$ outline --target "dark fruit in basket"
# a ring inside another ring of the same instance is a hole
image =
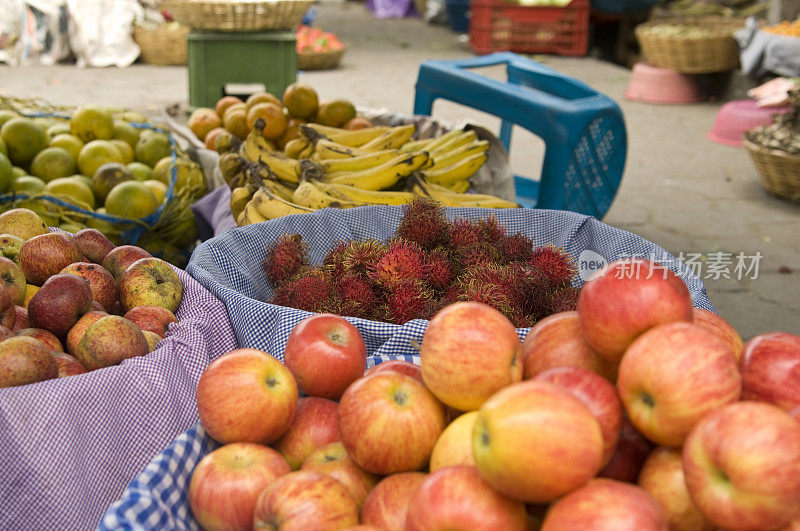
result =
[[[0,388],[18,386],[56,378],[58,374],[58,369],[56,361],[48,348],[44,343],[30,337],[12,337],[0,343]]]
[[[382,242],[372,239],[362,241],[357,241],[347,242],[341,251],[341,265],[344,272],[364,275],[368,276],[370,270],[374,267],[387,251],[386,245]]]
[[[477,222],[477,224],[480,229],[483,241],[493,244],[503,239],[506,234],[506,230],[504,226],[502,226],[494,215],[490,215],[485,218]]]
[[[280,284],[288,280],[292,277],[303,267],[308,265],[307,252],[307,246],[298,233],[293,235],[283,235],[270,251],[264,264],[267,276],[272,283],[276,285]]]
[[[550,294],[549,306],[548,309],[550,313],[556,313],[577,310],[577,304],[580,291],[579,289],[571,287],[566,287]]]
[[[503,236],[498,243],[498,249],[505,261],[526,261],[533,257],[533,240],[521,233]]]
[[[454,271],[449,257],[447,251],[443,250],[435,250],[428,254],[426,261],[426,275],[425,279],[434,289],[443,290],[447,288],[452,282],[454,278]]]
[[[530,259],[529,262],[542,272],[553,288],[567,286],[576,273],[576,269],[574,264],[567,253],[563,250],[552,246],[546,246],[534,250],[533,255]]]
[[[424,249],[432,249],[440,245],[446,244],[450,238],[450,226],[439,203],[432,199],[421,197],[405,206],[403,218],[396,231],[396,236],[415,243]]]
[[[334,293],[330,275],[319,269],[306,269],[299,272],[296,276],[276,288],[273,303],[312,312],[325,312]]]
[[[396,240],[390,244],[383,256],[371,267],[368,274],[374,282],[388,290],[392,291],[399,281],[405,279],[423,280],[426,275],[424,258],[422,249],[415,243],[403,240]]]
[[[390,322],[397,324],[402,324],[414,318],[429,319],[433,314],[432,310],[433,292],[422,282],[412,278],[406,278],[397,282],[392,291],[387,297],[387,315]]]
[[[87,259],[100,265],[107,254],[116,247],[103,233],[96,229],[91,228],[87,228],[81,230],[74,235],[74,240],[79,249]]]
[[[48,278],[59,273],[65,267],[71,264],[82,260],[82,255],[74,241],[73,236],[66,232],[53,232],[33,237],[25,242],[21,247],[19,256],[20,266],[28,283],[41,286]]]
[[[372,283],[364,276],[356,274],[347,274],[339,278],[336,284],[337,293],[341,302],[336,312],[342,315],[368,318],[378,303],[378,298],[374,291]]]
[[[456,219],[453,223],[450,231],[451,237],[451,244],[453,248],[458,249],[475,245],[481,242],[481,231],[479,227],[467,219]]]
[[[92,294],[89,283],[83,278],[69,273],[52,275],[33,296],[28,305],[28,317],[31,326],[44,329],[63,339],[81,316],[89,310],[92,302]]]

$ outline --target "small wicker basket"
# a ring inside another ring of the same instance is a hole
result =
[[[743,144],[747,149],[762,179],[765,188],[774,195],[796,202],[800,202],[800,155],[794,155],[778,150],[765,148],[754,143],[745,136]]]
[[[251,32],[269,30],[294,30],[301,22],[305,14],[312,5],[314,0],[164,0],[161,5],[163,9],[169,10],[175,20],[193,29],[238,32]]]
[[[726,71],[739,67],[739,49],[732,35],[746,24],[744,19],[725,17],[675,17],[657,19],[638,25],[635,30],[635,34],[645,57],[649,63],[655,66],[688,74],[700,74]],[[666,35],[649,32],[652,27],[666,25],[694,27],[709,31],[710,35],[691,36]]]
[[[150,28],[134,25],[133,32],[133,38],[140,48],[142,61],[148,64],[163,66],[168,65],[182,65],[187,63],[187,37],[190,29],[185,26],[170,27],[166,26],[155,28]]]
[[[304,52],[298,52],[298,70],[323,70],[336,68],[339,64],[345,52],[345,48],[338,50],[314,53]]]

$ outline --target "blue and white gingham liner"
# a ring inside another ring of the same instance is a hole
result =
[[[300,233],[310,246],[310,261],[318,264],[335,241],[347,239],[386,238],[392,234],[402,215],[403,208],[375,206],[344,210],[328,209],[230,230],[198,246],[187,269],[197,280],[225,302],[240,345],[264,350],[281,359],[287,337],[294,325],[310,314],[306,312],[265,303],[272,293],[261,266],[269,246],[283,233]],[[205,433],[201,425],[197,425],[181,435],[148,465],[144,472],[129,485],[120,499],[108,509],[98,529],[159,529],[194,530],[199,528],[190,513],[187,495],[191,473],[201,458],[218,446]],[[576,257],[584,250],[592,250],[610,261],[621,256],[638,255],[649,258],[654,257],[681,276],[689,288],[695,305],[714,311],[701,280],[662,248],[634,234],[609,226],[593,218],[570,212],[522,209],[488,211],[484,209],[458,208],[446,210],[448,217],[482,218],[491,212],[512,232],[523,232],[534,238],[536,245],[554,244],[562,247]],[[353,318],[348,318],[362,333],[368,348],[370,366],[391,359],[402,359],[418,363],[419,359],[409,340],[422,338],[428,321],[414,320],[402,326]],[[518,333],[523,339],[529,329],[519,329]]]
[[[170,325],[169,333],[151,354],[125,361],[121,364],[82,375],[0,390],[0,529],[27,530],[84,530],[96,526],[109,504],[118,499],[127,484],[140,473],[150,460],[178,435],[198,421],[195,396],[197,382],[204,369],[213,359],[235,348],[235,338],[223,304],[186,273],[176,269],[184,287],[184,299],[177,313],[178,323]]]

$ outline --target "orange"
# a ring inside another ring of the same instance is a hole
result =
[[[247,126],[248,130],[252,130],[255,126],[256,122],[259,118],[263,119],[264,125],[261,134],[268,139],[278,139],[283,135],[287,128],[287,120],[280,105],[273,103],[259,103],[252,106],[248,112],[247,117]]]
[[[246,101],[246,105],[248,110],[258,103],[274,103],[280,105],[282,105],[280,100],[275,96],[269,93],[265,92],[258,92],[249,96]]]
[[[346,100],[334,100],[320,104],[317,112],[315,121],[320,124],[332,127],[341,127],[351,120],[356,117],[356,110],[353,104]]]
[[[283,134],[276,142],[280,150],[283,150],[288,142],[300,137],[300,125],[301,125],[307,122],[304,120],[295,118],[291,118],[288,122],[287,127]]]
[[[222,132],[226,131],[224,127],[217,127],[208,132],[204,139],[204,142],[207,149],[211,150],[215,150],[215,140]]]
[[[224,117],[225,110],[232,105],[238,103],[243,103],[241,99],[237,97],[233,96],[225,96],[218,100],[215,106],[215,112],[220,118]]]
[[[361,117],[355,117],[344,124],[343,129],[350,130],[355,130],[375,127],[368,119]]]
[[[223,122],[226,130],[238,138],[243,139],[247,136],[248,131],[246,114],[244,109],[229,109],[226,113]]]
[[[311,86],[300,83],[293,83],[287,87],[283,95],[283,103],[288,110],[291,116],[304,119],[307,119],[315,115],[319,106],[318,96],[316,92]]]
[[[187,125],[192,132],[200,139],[204,139],[208,132],[209,132],[213,129],[221,126],[221,120],[214,109],[206,108],[197,108],[191,115],[188,121]]]
[[[241,109],[242,110],[246,113],[247,109],[247,106],[243,103],[236,103],[232,105],[231,105],[225,109],[224,115],[220,115],[223,122],[224,124],[225,117],[228,113],[232,111]]]

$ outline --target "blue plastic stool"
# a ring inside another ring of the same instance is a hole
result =
[[[524,207],[575,211],[601,219],[609,209],[620,184],[627,154],[627,136],[622,112],[614,101],[583,83],[514,53],[503,52],[472,59],[452,61],[426,61],[421,64],[416,85],[414,114],[430,115],[434,100],[442,98],[475,108],[501,118],[500,139],[508,151],[510,145],[512,126],[517,124],[543,139],[546,146],[540,181],[515,175],[517,202]],[[508,82],[487,78],[465,69],[506,63]]]

